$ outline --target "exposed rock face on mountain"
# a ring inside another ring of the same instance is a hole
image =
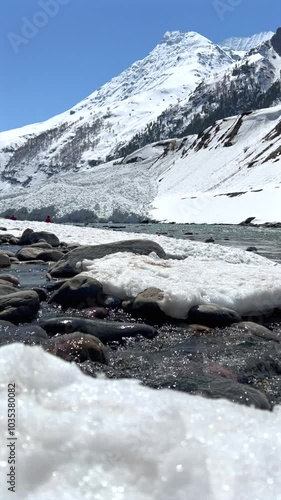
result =
[[[0,173],[1,179],[0,214],[10,215],[15,212],[19,218],[42,219],[49,215],[61,221],[90,222],[112,220],[118,222],[137,222],[153,213],[154,200],[158,199],[167,171],[180,161],[190,166],[190,153],[200,156],[199,151],[190,149],[197,136],[207,129],[200,140],[208,133],[209,127],[227,117],[237,115],[233,123],[234,131],[241,129],[239,114],[249,113],[253,110],[277,105],[280,101],[281,33],[280,28],[274,36],[269,32],[245,39],[225,41],[220,47],[195,32],[167,32],[163,39],[145,59],[136,62],[128,69],[68,111],[45,122],[0,134]],[[211,172],[212,186],[223,186],[223,175]],[[280,160],[275,142],[268,152],[270,162]],[[270,113],[265,112],[266,125],[262,138],[271,131]],[[223,126],[218,123],[211,131],[220,148],[219,131]],[[212,164],[213,150],[205,140],[204,148],[208,154],[208,163]],[[235,168],[241,162],[241,168],[248,163],[239,149]],[[250,126],[244,148],[248,148],[255,135]],[[186,182],[181,174],[182,185],[178,184],[178,191],[186,195]],[[202,193],[202,187],[194,176],[192,180],[193,189]],[[262,116],[253,114],[249,122],[259,124]],[[235,140],[241,146],[240,133],[236,133]],[[183,174],[190,178],[186,166]],[[252,157],[255,166],[260,162]],[[187,148],[189,153],[180,157]],[[231,137],[226,145],[232,145]],[[133,153],[144,147],[137,155]],[[240,184],[244,190],[243,179]],[[176,136],[179,140],[171,141]]]

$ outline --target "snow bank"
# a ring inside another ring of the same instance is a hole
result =
[[[0,423],[2,442],[0,449],[0,487],[2,500],[8,500],[11,496],[6,482],[8,451],[5,445],[7,433],[7,383],[15,383],[17,388],[17,433],[16,456],[17,488],[13,498],[20,500],[82,500],[86,499],[113,500],[207,500],[254,500],[258,499],[277,500],[281,498],[281,414],[280,407],[276,407],[273,413],[252,409],[221,400],[216,401],[167,390],[155,391],[141,386],[135,381],[123,381],[96,380],[82,374],[75,365],[69,364],[44,352],[39,348],[16,344],[0,348],[0,401],[2,412]]]
[[[205,252],[206,246],[200,245],[195,256],[191,255],[183,260],[163,260],[155,255],[147,256],[140,256],[127,253],[114,254],[101,259],[86,263],[89,272],[84,274],[92,276],[102,283],[105,292],[124,299],[134,297],[148,287],[157,287],[164,291],[164,298],[159,304],[160,308],[168,315],[177,318],[186,318],[190,307],[199,304],[215,303],[235,310],[242,315],[253,311],[260,313],[271,311],[276,307],[281,307],[281,266],[262,258],[256,260],[248,259],[248,254],[242,251],[226,252],[224,248],[217,245],[216,252]]]
[[[162,310],[172,317],[185,318],[190,308],[196,304],[213,302],[233,309],[242,314],[251,312],[262,313],[281,307],[281,265],[255,254],[238,249],[179,239],[174,239],[162,236],[110,231],[91,228],[33,222],[0,220],[0,226],[5,225],[9,232],[19,236],[27,226],[35,230],[51,230],[62,240],[69,242],[79,242],[83,244],[97,244],[137,238],[148,238],[160,244],[171,258],[163,260],[154,255],[140,256],[127,253],[117,253],[92,262],[84,261],[88,270],[87,274],[96,278],[103,284],[105,292],[122,298],[133,297],[148,287],[157,286],[165,292],[164,298],[159,304]]]
[[[185,196],[178,194],[165,195],[156,197],[153,203],[154,208],[150,211],[150,216],[157,220],[169,222],[176,221],[177,223],[216,224],[224,223],[233,224],[238,224],[250,217],[255,217],[254,224],[262,224],[268,222],[276,222],[281,221],[281,203],[280,184],[273,185],[242,193],[236,196],[208,192],[204,193],[192,193]]]

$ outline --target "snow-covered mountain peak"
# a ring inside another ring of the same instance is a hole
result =
[[[167,31],[164,35],[163,40],[159,43],[163,44],[172,45],[177,45],[183,42],[187,41],[193,43],[202,43],[202,41],[205,41],[209,43],[213,43],[205,37],[196,32],[190,31],[186,32],[182,31]]]
[[[280,79],[281,57],[277,57],[276,48],[281,51],[279,31],[270,43],[262,43],[249,54],[234,53],[231,49],[225,49],[195,32],[170,31],[146,57],[138,61],[69,110],[45,122],[0,134],[0,174],[2,193],[15,192],[15,186],[20,193],[23,188],[37,185],[54,176],[85,171],[110,159],[128,155],[128,145],[131,152],[148,143],[180,135],[197,119],[197,130],[187,131],[184,135],[197,133],[202,129],[201,120],[208,115],[211,124],[228,110],[228,116],[261,106],[259,97]],[[279,91],[276,84],[263,107],[279,103]],[[268,34],[256,35],[249,46],[264,40]],[[229,102],[229,98],[242,95],[241,102]],[[155,123],[158,128],[159,136],[154,138]],[[140,140],[146,132],[145,141]]]
[[[227,39],[220,43],[221,47],[230,49],[236,51],[247,52],[256,47],[262,43],[269,40],[274,36],[274,32],[270,31],[265,31],[267,32],[263,32],[247,37],[232,37]]]

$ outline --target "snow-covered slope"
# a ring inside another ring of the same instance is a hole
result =
[[[265,31],[267,32],[263,32],[247,37],[233,37],[226,39],[222,42],[220,44],[223,48],[227,48],[236,51],[242,51],[247,52],[256,47],[262,43],[271,39],[275,32],[269,31]]]
[[[149,124],[141,134],[136,134],[126,147],[121,149],[122,154],[127,154],[149,142],[153,142],[171,137],[182,137],[187,135],[201,132],[217,120],[252,110],[266,108],[281,103],[281,27],[270,41],[265,42],[248,52],[227,68],[213,74],[200,83],[187,99],[182,99],[180,103],[164,111],[154,122]]]
[[[266,141],[265,135],[278,124],[280,108],[254,113],[245,119],[233,118],[211,127],[211,139],[200,149],[192,135],[207,128],[220,118],[236,115],[246,110],[272,106],[280,102],[281,46],[281,29],[269,40],[264,42],[269,33],[251,37],[251,46],[263,42],[239,59],[197,33],[167,32],[159,45],[144,59],[135,63],[128,69],[68,111],[45,122],[6,132],[0,134],[0,173],[1,179],[0,214],[15,212],[22,218],[41,218],[49,214],[61,220],[96,220],[135,221],[150,215],[158,219],[185,221],[191,220],[189,203],[178,203],[178,194],[188,199],[189,193],[220,192],[225,189],[248,191],[262,185],[279,182],[279,175],[273,165],[279,161],[279,130],[273,142]],[[229,128],[236,130],[236,120],[239,124],[233,147],[226,148],[219,134],[231,134]],[[216,197],[216,213],[208,218],[216,221],[227,215],[218,202],[224,200]],[[265,214],[259,213],[259,218],[271,220],[277,216],[274,209]],[[188,140],[173,142],[164,140],[173,137],[184,137],[189,134]],[[262,141],[250,155],[252,144],[256,144],[257,132]],[[270,165],[261,178],[263,160]],[[237,218],[245,212],[236,210]],[[207,220],[204,212],[198,219]],[[182,156],[184,146],[189,151]],[[109,161],[109,155],[119,160]],[[253,161],[254,168],[247,167]],[[135,153],[144,144],[145,148]]]
[[[256,217],[258,222],[281,221],[281,105],[275,107],[218,121],[199,136],[189,136],[183,139],[165,141],[147,146],[133,153],[123,160],[83,169],[74,176],[70,174],[55,176],[48,182],[37,186],[36,191],[31,187],[25,189],[23,194],[5,195],[0,196],[0,213],[8,215],[14,212],[21,218],[43,218],[49,213],[59,220],[93,221],[97,219],[119,221],[137,221],[147,216],[160,220],[183,222],[225,222],[238,223],[249,217]]]
[[[202,79],[209,76],[213,73],[227,67],[233,62],[232,58],[219,47],[204,37],[194,32],[168,32],[152,52],[144,59],[135,63],[128,69],[68,111],[45,122],[0,134],[0,170],[7,189],[9,184],[13,184],[13,188],[36,180],[50,177],[55,173],[78,169],[89,161],[94,164],[103,160],[119,146],[127,142],[136,132],[140,131],[150,122],[154,120],[166,109],[191,93]]]
[[[193,91],[197,90],[192,102],[193,115],[200,110],[202,93],[207,92],[202,87],[203,81],[213,83],[222,81],[226,71],[231,71],[237,62],[237,56],[210,41],[196,32],[166,32],[163,39],[147,57],[135,63],[128,69],[69,110],[45,122],[6,132],[0,134],[0,173],[4,191],[19,190],[23,186],[40,183],[58,173],[75,172],[88,165],[96,165],[103,162],[105,158],[117,152],[122,146],[127,144],[136,133],[142,132],[147,125],[154,122],[162,114],[170,110],[176,121],[186,113],[186,107]],[[258,67],[256,71],[254,66],[258,65],[259,55],[251,59],[257,78],[268,82],[273,80],[280,56],[272,69],[271,58],[266,51],[259,59],[265,60],[270,59],[267,69]],[[252,38],[251,47],[265,38],[263,34]]]

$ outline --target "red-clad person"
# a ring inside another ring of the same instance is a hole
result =
[[[11,220],[16,221],[17,220],[14,214],[13,216],[12,214],[11,219]]]
[[[51,217],[48,215],[45,220],[46,223],[51,223],[52,221],[51,222]]]

